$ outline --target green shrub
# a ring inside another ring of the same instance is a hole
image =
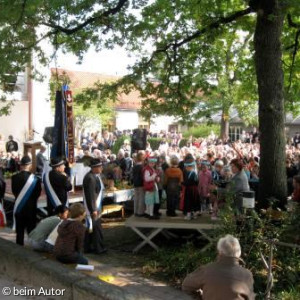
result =
[[[203,138],[207,137],[211,134],[212,130],[216,136],[219,136],[220,134],[220,125],[216,124],[209,125],[203,124],[196,127],[191,128],[185,132],[184,131],[183,136],[186,138],[190,138],[188,137],[192,136],[196,138],[202,137]]]
[[[167,245],[151,255],[150,259],[144,267],[144,271],[146,270],[147,273],[168,281],[172,280],[174,285],[181,285],[182,279],[189,273],[193,271],[201,265],[208,263],[214,260],[216,256],[216,251],[211,251],[209,256],[205,255],[205,257],[194,244],[190,242],[184,244],[179,248],[175,248],[171,245]]]
[[[129,140],[130,143],[130,137],[126,136],[122,136],[118,138],[115,142],[112,148],[112,153],[117,154],[118,154],[118,152],[126,139]]]
[[[179,147],[181,148],[187,145],[188,139],[187,138],[183,138],[180,140]]]
[[[159,146],[163,139],[161,138],[156,138],[150,137],[152,138],[148,138],[147,140],[150,144],[151,148],[153,151],[158,150]]]
[[[268,261],[270,250],[270,245],[266,240],[275,239],[282,241],[289,231],[293,228],[296,233],[298,229],[294,226],[299,224],[295,220],[295,216],[299,217],[299,211],[289,214],[283,211],[283,218],[278,224],[267,214],[258,213],[254,210],[249,210],[247,215],[243,215],[237,219],[232,208],[232,196],[226,202],[226,206],[221,211],[219,226],[214,232],[214,242],[203,252],[199,252],[199,247],[194,243],[189,243],[176,247],[168,244],[161,248],[159,252],[154,253],[146,265],[148,271],[153,275],[160,277],[179,286],[187,273],[195,270],[198,266],[215,260],[216,256],[216,243],[219,238],[227,234],[231,234],[239,239],[242,249],[242,257],[245,262],[245,267],[249,269],[253,273],[254,281],[254,288],[257,295],[256,299],[265,299],[264,293],[266,288],[268,273],[263,264],[261,257],[261,252]],[[280,246],[276,246],[274,249],[273,267],[274,285],[272,289],[272,299],[299,299],[300,263],[300,250]],[[295,242],[292,239],[285,242]]]

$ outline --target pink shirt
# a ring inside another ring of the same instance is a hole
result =
[[[198,175],[199,179],[199,183],[198,186],[199,193],[201,197],[208,197],[210,192],[209,187],[212,183],[212,178],[211,171],[209,170],[205,171],[205,172],[201,170]]]

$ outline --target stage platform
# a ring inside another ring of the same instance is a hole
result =
[[[133,199],[134,191],[134,189],[127,189],[125,190],[118,190],[113,192],[107,191],[105,191],[104,196],[104,198],[109,198],[113,199],[113,203],[117,204],[121,204],[125,202],[130,201]],[[77,202],[83,202],[83,192],[82,187],[80,187],[76,186],[74,192],[69,192],[68,197],[70,205],[71,204]],[[10,178],[5,180],[6,183],[6,187],[5,200],[10,202],[14,202],[14,197],[11,190],[11,182]],[[42,184],[42,191],[38,201],[38,208],[42,209],[46,207],[47,205],[46,195],[44,190],[44,186]]]
[[[148,244],[157,251],[159,248],[152,240],[157,234],[161,233],[169,238],[175,235],[169,230],[173,229],[194,230],[200,233],[202,237],[208,240],[210,244],[213,240],[209,234],[213,230],[217,228],[219,223],[218,221],[212,221],[210,215],[206,214],[199,216],[195,219],[188,221],[190,220],[184,220],[183,212],[177,211],[178,217],[170,217],[166,216],[166,210],[161,210],[162,216],[157,220],[151,220],[144,217],[140,217],[132,216],[125,221],[125,226],[130,228],[134,231],[141,237],[143,241],[132,251],[137,252],[143,247]],[[140,231],[143,228],[147,228],[154,229],[147,235]]]
[[[124,203],[125,202],[130,200],[132,196],[128,191],[123,191],[121,190],[114,193],[110,192],[106,192],[104,202],[103,208],[102,215],[107,215],[113,212],[121,211],[122,218],[124,218],[124,208],[122,204],[122,199]],[[4,200],[12,204],[8,206],[11,208],[5,210],[8,214],[13,209],[12,205],[15,201],[14,195],[12,194],[11,187],[11,180],[7,179],[6,182],[6,191],[5,195]],[[68,195],[69,204],[79,202],[83,202],[83,191],[81,187],[75,187],[75,192],[69,192]],[[46,211],[47,203],[47,198],[44,190],[44,186],[42,184],[42,191],[37,204],[38,209],[43,212],[44,215],[47,215],[47,209]],[[112,199],[111,201],[106,201],[105,199],[109,200]]]

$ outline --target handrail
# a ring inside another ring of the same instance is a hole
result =
[[[274,245],[275,245],[292,248],[300,250],[300,245],[282,242],[279,241],[275,239],[261,239],[265,242],[269,243],[270,245],[270,253],[268,263],[267,262],[263,255],[261,251],[260,250],[260,255],[263,263],[268,272],[268,278],[266,290],[264,296],[265,294],[265,299],[271,299],[271,291],[273,286],[273,282],[272,265],[273,255]]]

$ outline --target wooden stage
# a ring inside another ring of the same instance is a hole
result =
[[[125,226],[130,228],[134,231],[141,237],[143,241],[132,251],[137,252],[143,247],[148,244],[157,251],[159,248],[152,240],[157,234],[161,233],[169,238],[175,235],[168,230],[174,229],[193,230],[197,231],[206,239],[211,243],[213,240],[209,235],[209,231],[215,230],[218,226],[218,222],[212,221],[210,215],[206,214],[199,216],[195,219],[188,221],[190,220],[184,220],[183,212],[177,211],[178,217],[170,217],[166,216],[166,210],[161,210],[162,215],[159,220],[150,220],[149,218],[132,216],[125,221]],[[153,229],[147,236],[139,229],[148,228]]]

